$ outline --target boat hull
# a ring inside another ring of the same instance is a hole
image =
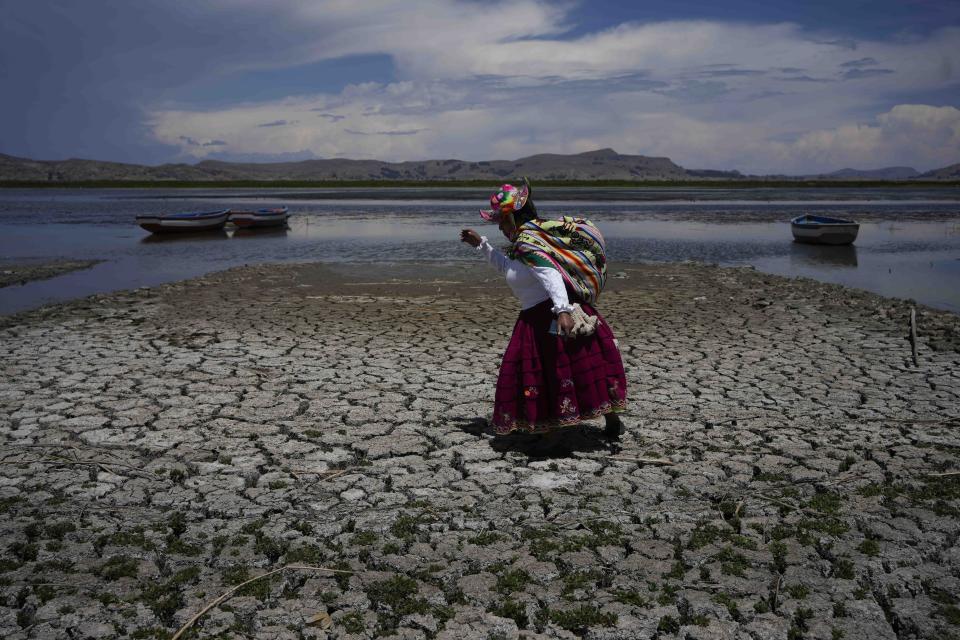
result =
[[[240,228],[272,228],[285,226],[290,215],[285,207],[281,209],[276,209],[253,211],[230,211],[229,221]]]
[[[229,211],[221,211],[202,214],[193,214],[187,215],[183,214],[166,216],[162,215],[156,216],[137,216],[136,220],[139,226],[152,233],[178,233],[223,230],[228,218]]]
[[[791,228],[794,241],[806,244],[837,245],[850,245],[856,240],[859,230],[859,224],[853,221],[836,219],[835,221],[823,218],[815,219],[802,217],[794,219],[791,223]]]

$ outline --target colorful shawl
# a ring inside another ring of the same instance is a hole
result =
[[[597,227],[587,220],[565,216],[560,220],[532,220],[521,224],[509,252],[509,257],[531,266],[544,266],[557,269],[574,292],[586,303],[594,303],[602,291],[606,278],[605,242]]]

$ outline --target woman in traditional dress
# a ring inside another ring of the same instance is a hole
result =
[[[492,423],[498,435],[515,431],[537,433],[604,415],[606,437],[618,438],[624,428],[617,414],[626,407],[626,381],[621,357],[612,330],[593,307],[606,279],[605,242],[596,227],[586,220],[565,217],[560,220],[540,220],[526,178],[520,188],[506,183],[490,197],[491,209],[479,211],[484,220],[497,223],[510,244],[505,255],[470,228],[461,231],[461,240],[477,249],[501,273],[519,301],[521,310],[501,364],[496,389]]]

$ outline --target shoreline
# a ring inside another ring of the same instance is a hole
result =
[[[48,279],[71,272],[90,268],[106,260],[61,260],[39,261],[0,261],[0,288],[25,284],[36,281]]]
[[[518,308],[498,275],[481,264],[381,267],[304,263],[236,268],[181,282],[99,296],[0,318],[0,445],[0,546],[10,552],[0,569],[0,635],[14,639],[55,635],[167,637],[220,594],[249,578],[289,564],[329,567],[350,573],[288,571],[248,586],[200,619],[200,638],[220,633],[316,639],[398,634],[404,637],[479,638],[494,630],[509,638],[632,637],[784,637],[801,622],[807,636],[870,640],[944,636],[953,631],[950,598],[960,584],[955,534],[960,514],[957,456],[960,451],[960,316],[919,306],[919,367],[912,366],[906,332],[909,303],[823,283],[698,264],[615,265],[598,307],[619,337],[630,386],[627,432],[617,447],[606,445],[593,424],[538,439],[493,438],[485,424],[498,362]]]
[[[90,309],[91,305],[117,297],[130,301],[148,293],[205,282],[215,282],[249,270],[270,276],[268,272],[288,269],[314,270],[318,275],[310,276],[310,288],[326,295],[333,295],[344,287],[353,290],[366,290],[374,296],[383,296],[385,291],[398,287],[402,295],[417,296],[433,283],[444,296],[456,294],[462,296],[500,295],[509,301],[510,291],[486,265],[467,259],[446,262],[323,262],[263,263],[241,266],[153,286],[99,293],[69,300],[57,301],[0,316],[0,329],[15,326],[37,314],[44,317],[62,315],[72,308],[83,310]],[[722,270],[740,274],[754,274],[766,285],[779,281],[790,290],[790,295],[796,297],[810,296],[834,300],[837,304],[881,309],[883,317],[898,315],[908,319],[911,306],[916,309],[930,347],[936,350],[960,349],[960,314],[951,310],[933,307],[910,299],[885,296],[867,290],[801,276],[785,276],[762,271],[752,266],[731,266],[693,261],[635,263],[623,262],[612,263],[604,293],[623,293],[643,286],[637,284],[645,272],[672,268],[700,270]],[[18,282],[24,284],[99,264],[105,260],[85,261],[54,261],[37,265],[35,273],[42,274],[62,264],[86,265]],[[609,296],[605,294],[601,305],[606,305]],[[467,289],[458,289],[459,284],[465,285]],[[770,300],[763,297],[763,306]]]
[[[0,181],[0,189],[56,189],[60,188],[135,189],[170,188],[183,189],[204,188],[329,188],[346,189],[353,188],[376,189],[405,188],[476,188],[488,191],[495,179],[439,181],[390,180],[247,180],[225,181],[176,181],[102,180],[54,182],[40,181]],[[620,180],[536,180],[538,187],[548,188],[579,187],[610,189],[629,188],[685,188],[748,189],[768,188],[773,189],[808,188],[960,188],[960,180],[779,180],[661,180],[651,179],[638,181]]]

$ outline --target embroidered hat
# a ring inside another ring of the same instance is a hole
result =
[[[518,187],[510,184],[503,184],[490,198],[491,209],[480,209],[480,215],[486,222],[499,222],[503,216],[523,208],[528,200],[530,191],[529,184],[524,177],[523,185]]]

